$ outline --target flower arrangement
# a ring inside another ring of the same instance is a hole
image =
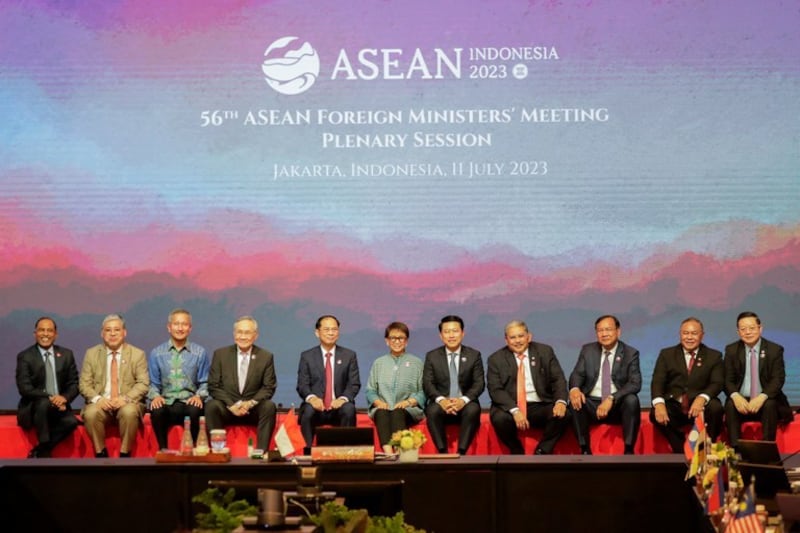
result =
[[[415,429],[406,429],[398,431],[393,434],[389,443],[392,446],[402,451],[417,450],[421,448],[427,441],[427,439],[422,431]]]

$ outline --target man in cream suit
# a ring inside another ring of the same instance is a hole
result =
[[[224,429],[225,424],[257,424],[257,447],[267,452],[276,421],[276,406],[271,400],[276,388],[276,378],[272,353],[255,345],[258,335],[258,324],[253,317],[245,316],[236,319],[233,329],[235,344],[215,351],[213,355],[208,382],[209,395],[213,398],[206,403],[206,416],[209,429]]]
[[[82,412],[87,432],[92,440],[96,457],[109,457],[105,444],[105,428],[107,424],[114,423],[118,424],[121,438],[120,457],[130,457],[132,448],[144,411],[144,400],[149,388],[149,375],[144,351],[125,342],[127,333],[124,319],[119,314],[112,314],[105,317],[102,324],[101,335],[103,342],[87,350],[84,359],[79,381],[79,390],[86,404]]]

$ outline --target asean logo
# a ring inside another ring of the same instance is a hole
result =
[[[304,42],[301,47],[291,49],[287,48],[297,37],[290,36],[277,39],[267,48],[264,54],[266,58],[262,65],[262,70],[269,86],[277,92],[287,95],[296,95],[304,92],[313,86],[319,74],[320,68],[320,61],[317,52],[308,42]]]

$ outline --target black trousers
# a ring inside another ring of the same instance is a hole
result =
[[[665,425],[657,423],[655,417],[655,409],[651,409],[649,417],[651,422],[670,444],[673,453],[683,453],[686,438],[685,431],[686,427],[694,424],[694,419],[684,413],[680,401],[669,399],[664,402],[670,421]],[[723,413],[723,408],[719,398],[711,398],[705,408],[703,413],[707,433],[712,442],[716,441],[722,429]]]
[[[160,408],[151,410],[151,424],[157,439],[159,449],[168,449],[168,435],[170,427],[176,425],[183,425],[185,416],[190,417],[190,426],[193,443],[197,441],[199,430],[199,419],[204,413],[203,409],[187,404],[182,401],[176,401],[169,405],[165,404]]]
[[[598,420],[596,412],[602,400],[598,398],[587,397],[585,402],[581,409],[576,411],[570,406],[572,413],[574,427],[579,445],[583,447],[590,447],[589,427],[600,423],[621,424],[623,428],[623,438],[625,446],[632,449],[635,445],[638,436],[641,420],[640,404],[637,394],[628,394],[616,399],[605,420]]]
[[[37,448],[44,451],[52,450],[58,443],[68,437],[78,427],[78,422],[75,416],[71,410],[61,411],[51,405],[48,398],[41,398],[33,401],[31,405],[32,425],[35,429],[37,434],[38,442]]]
[[[460,426],[459,432],[458,453],[465,454],[474,439],[480,426],[481,409],[478,402],[472,401],[466,404],[462,410],[455,415],[448,414],[436,403],[431,401],[426,408],[426,420],[430,436],[438,452],[443,453],[447,452],[446,426],[456,424]]]
[[[762,425],[763,436],[761,440],[769,440],[774,441],[776,436],[779,416],[778,409],[778,402],[773,399],[767,399],[758,413],[745,415],[738,412],[732,400],[728,398],[725,404],[725,416],[729,442],[731,446],[737,446],[740,438],[741,428],[741,424],[746,421],[760,421]]]
[[[312,445],[316,428],[321,425],[330,425],[344,427],[356,427],[356,409],[353,402],[346,402],[338,409],[333,409],[326,411],[317,411],[308,403],[303,403],[300,409],[299,416],[299,423],[301,431],[306,443],[306,447],[311,447]]]
[[[411,427],[415,422],[405,409],[399,408],[395,409],[377,409],[373,416],[373,422],[378,433],[380,444],[383,446],[388,444],[393,433]]]
[[[276,423],[276,405],[270,400],[262,400],[246,415],[238,417],[231,413],[222,401],[212,399],[207,402],[205,408],[208,430],[224,429],[226,425],[241,424],[248,424],[257,426],[257,448],[265,451],[269,451],[269,446]]]
[[[528,402],[527,407],[527,419],[531,427],[544,427],[542,438],[537,447],[545,453],[550,454],[568,426],[569,422],[569,410],[565,417],[559,418],[553,416],[554,402]],[[524,449],[518,434],[518,429],[510,412],[492,406],[490,410],[490,420],[499,440],[509,448],[511,454],[519,455],[524,454]]]

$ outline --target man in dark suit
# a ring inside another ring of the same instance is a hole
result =
[[[70,404],[78,394],[78,372],[72,350],[54,344],[57,337],[57,325],[51,317],[41,317],[35,323],[34,336],[36,343],[17,355],[16,374],[16,384],[21,397],[18,405],[17,416],[18,425],[25,429],[35,427],[39,443],[28,453],[28,458],[49,457],[56,444],[70,435],[78,425],[77,420],[72,411]]]
[[[447,446],[445,426],[449,424],[460,424],[457,453],[465,455],[480,426],[481,407],[478,400],[485,387],[481,352],[462,344],[464,336],[464,321],[458,316],[451,315],[442,318],[438,327],[444,345],[426,353],[423,371],[423,389],[427,400],[426,413],[427,427],[438,453],[447,453]]]
[[[640,426],[640,404],[637,394],[641,388],[641,376],[638,350],[620,341],[620,322],[615,316],[603,315],[595,321],[597,341],[583,346],[569,380],[569,397],[573,415],[574,426],[582,454],[588,455],[592,454],[589,433],[590,425],[600,423],[621,423],[623,427],[624,454],[633,454]]]
[[[303,401],[300,407],[299,422],[306,445],[306,454],[310,453],[316,427],[324,424],[348,427],[355,427],[356,421],[355,398],[360,389],[360,377],[356,352],[337,345],[340,331],[340,322],[334,315],[325,315],[316,320],[315,333],[321,344],[301,353],[298,369],[297,391]]]
[[[730,444],[734,447],[738,446],[742,421],[757,420],[762,422],[763,440],[775,440],[778,424],[792,422],[793,414],[787,399],[782,390],[785,379],[784,347],[761,337],[763,328],[760,319],[756,313],[747,311],[739,314],[737,318],[737,329],[740,340],[726,346],[724,362],[725,370],[725,391],[727,398],[725,406],[726,422]]]
[[[234,324],[234,345],[215,350],[212,359],[208,382],[209,395],[213,398],[206,403],[205,411],[209,430],[224,429],[225,424],[238,423],[256,424],[257,428],[257,448],[267,452],[276,422],[276,406],[271,400],[277,386],[272,353],[255,345],[258,335],[258,324],[253,317],[245,316],[237,319]]]
[[[712,442],[716,441],[722,429],[723,408],[718,396],[724,384],[724,369],[721,353],[708,347],[702,343],[704,332],[703,324],[698,318],[688,317],[680,325],[680,344],[661,350],[657,359],[651,383],[651,395],[653,408],[650,412],[650,420],[667,439],[674,453],[682,453],[685,441],[684,428],[692,423],[694,418],[703,413],[708,435]]]
[[[524,450],[517,431],[536,426],[544,428],[543,437],[534,451],[536,455],[552,453],[555,445],[568,426],[566,381],[562,370],[551,346],[531,341],[533,337],[525,322],[514,320],[505,327],[506,346],[498,350],[488,358],[487,380],[488,391],[491,398],[490,420],[498,437],[509,449],[512,454],[523,454]]]

